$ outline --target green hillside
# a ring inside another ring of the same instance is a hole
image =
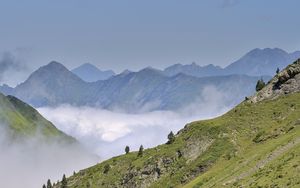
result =
[[[12,96],[5,96],[0,93],[0,127],[7,131],[10,137],[14,139],[18,139],[22,138],[38,136],[40,138],[46,138],[44,139],[53,138],[57,138],[62,140],[60,141],[74,142],[76,140],[60,131],[50,122],[44,118],[33,108],[27,104]]]
[[[273,78],[267,86],[254,96],[248,99],[224,115],[214,119],[194,122],[186,125],[176,136],[175,141],[170,144],[164,144],[144,151],[142,156],[138,156],[137,151],[115,157],[87,169],[83,170],[68,178],[66,182],[68,187],[75,188],[91,187],[95,188],[124,187],[128,188],[141,187],[166,188],[171,187],[185,187],[189,188],[200,187],[300,187],[300,86],[300,61],[298,60]],[[60,183],[54,187],[61,187]]]

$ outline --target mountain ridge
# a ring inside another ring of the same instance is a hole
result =
[[[176,64],[168,67],[164,69],[165,73],[170,76],[180,73],[184,73],[188,75],[197,76],[195,77],[214,76],[234,74],[243,74],[251,76],[262,76],[267,75],[271,76],[275,75],[277,68],[282,69],[288,65],[289,63],[294,61],[300,57],[300,52],[296,51],[291,53],[289,53],[279,48],[255,48],[247,53],[237,60],[233,62],[224,68],[218,66],[212,65],[200,66],[194,63],[185,65],[180,64]]]
[[[17,98],[13,96],[6,96],[0,93],[0,119],[3,124],[1,124],[5,129],[12,133],[12,138],[22,138],[26,139],[26,137],[34,137],[38,134],[40,138],[44,138],[46,139],[51,137],[62,141],[66,141],[66,143],[74,143],[78,142],[72,137],[65,134],[61,131],[57,129],[54,125],[38,113],[38,111],[33,108],[29,105],[25,103]]]
[[[56,106],[62,104],[70,104],[76,106],[88,106],[104,108],[111,110],[118,109],[129,112],[145,111],[162,110],[174,110],[193,103],[197,99],[201,99],[201,92],[206,87],[213,86],[220,92],[229,93],[235,88],[237,88],[235,97],[230,97],[224,98],[224,104],[233,105],[237,103],[252,92],[256,82],[261,77],[255,77],[240,75],[231,75],[199,78],[187,75],[167,76],[160,71],[149,67],[136,72],[128,72],[116,75],[106,80],[101,80],[90,83],[84,81],[74,74],[61,64],[57,62],[52,62],[47,65],[40,68],[36,71],[32,73],[26,81],[20,84],[15,89],[10,89],[8,94],[13,95],[30,104],[36,107],[49,106]]]

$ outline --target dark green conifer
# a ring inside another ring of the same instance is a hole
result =
[[[143,156],[143,152],[144,148],[142,144],[139,149],[138,154],[139,157]]]
[[[61,183],[61,188],[67,188],[67,180],[65,175],[64,173]]]
[[[48,179],[47,184],[47,188],[52,188],[52,184],[50,180],[51,179]]]
[[[125,148],[125,152],[127,155],[130,151],[130,150],[129,146],[126,146]]]
[[[171,131],[168,135],[168,140],[167,144],[172,144],[175,140],[175,136],[173,132]]]

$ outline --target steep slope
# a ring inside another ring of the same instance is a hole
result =
[[[50,139],[53,138],[64,141],[71,142],[77,142],[73,138],[65,134],[57,129],[52,123],[48,121],[44,118],[33,108],[27,104],[12,96],[7,96],[7,97],[0,93],[0,116],[1,128],[3,128],[11,133],[12,138],[18,138],[22,137],[24,138],[37,136]]]
[[[81,169],[96,163],[99,160],[97,156],[93,154],[82,146],[79,142],[72,137],[67,135],[58,129],[50,122],[43,117],[33,108],[27,104],[12,96],[5,96],[0,93],[0,152],[1,150],[0,163],[1,168],[0,171],[0,187],[9,187],[14,188],[23,187],[38,188],[44,183],[47,178],[56,179],[60,178],[63,173],[70,174],[75,170]],[[13,181],[13,177],[18,177],[18,181]]]
[[[251,99],[252,102],[256,102],[261,101],[267,99],[273,99],[284,94],[286,94],[300,91],[300,61],[299,59],[290,65],[284,70],[277,74],[273,79],[269,81],[269,84],[260,91],[254,96]]]
[[[176,136],[172,143],[164,144],[144,151],[141,157],[136,152],[132,152],[128,154],[116,157],[79,172],[67,179],[68,187],[184,187],[297,187],[300,183],[299,169],[300,143],[300,94],[298,88],[293,88],[295,82],[291,82],[289,94],[281,93],[275,98],[265,99],[259,102],[248,100],[242,103],[224,115],[214,119],[194,122],[186,125]],[[286,72],[300,68],[298,61],[281,72],[278,76]],[[285,83],[299,75],[298,73],[292,77],[288,78]],[[54,187],[60,187],[60,183]],[[279,89],[275,87],[274,92]],[[300,80],[295,80],[298,84]]]
[[[93,65],[89,63],[86,63],[72,70],[72,72],[82,79],[83,80],[87,82],[94,82],[100,80],[105,80],[115,75],[115,73],[111,70],[109,70],[103,71],[99,69]]]
[[[47,106],[54,106],[62,104],[70,104],[76,106],[86,106],[99,107],[107,109],[116,109],[128,112],[139,112],[157,110],[175,110],[184,108],[199,103],[203,103],[207,98],[206,89],[210,88],[222,98],[224,105],[232,106],[238,103],[253,92],[256,81],[261,77],[253,77],[242,75],[233,75],[225,76],[205,77],[199,78],[186,75],[181,73],[170,77],[163,74],[163,72],[149,67],[136,72],[124,72],[105,80],[89,83],[82,80],[59,63],[52,62],[47,65],[40,68],[36,71],[23,83],[13,89],[9,89],[7,94],[11,94],[36,107]],[[236,95],[231,95],[233,91]]]

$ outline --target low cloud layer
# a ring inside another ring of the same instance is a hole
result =
[[[199,93],[199,99],[184,109],[179,110],[175,112],[169,111],[161,111],[145,112],[137,114],[131,114],[106,110],[97,108],[85,107],[76,107],[69,105],[64,105],[54,108],[46,107],[37,109],[41,114],[49,120],[54,123],[57,128],[74,137],[91,150],[99,155],[101,159],[93,157],[88,157],[79,152],[77,148],[57,142],[48,143],[36,138],[19,143],[9,142],[5,130],[0,129],[0,187],[13,187],[11,188],[24,187],[37,188],[42,186],[46,182],[48,178],[55,182],[62,177],[63,174],[69,175],[74,171],[86,168],[93,165],[102,160],[124,153],[124,149],[126,145],[130,146],[131,150],[137,150],[142,143],[145,148],[152,147],[166,142],[168,133],[172,131],[175,133],[184,127],[184,125],[192,121],[203,119],[211,118],[224,113],[232,107],[224,104],[226,94],[217,90],[215,87],[209,86]]]
[[[129,114],[88,107],[76,107],[68,105],[64,105],[54,108],[46,107],[38,109],[41,114],[56,125],[59,129],[76,138],[88,147],[93,150],[104,159],[123,153],[126,145],[130,146],[131,149],[136,150],[142,144],[146,147],[151,147],[166,142],[167,138],[167,134],[171,131],[176,132],[185,126],[185,124],[189,122],[201,119],[212,118],[225,112],[230,108],[223,104],[224,95],[216,90],[214,87],[207,87],[202,92],[201,100],[197,101],[184,109],[176,112],[168,111],[157,111],[134,114]]]
[[[4,125],[0,125],[0,177],[0,188],[18,188],[22,187],[31,188],[41,188],[43,184],[47,182],[47,178],[53,181],[61,180],[63,174],[70,175],[73,171],[77,171],[81,169],[96,163],[96,157],[87,155],[80,153],[77,146],[63,144],[58,141],[54,141],[50,143],[46,143],[45,140],[35,137],[26,141],[18,142],[9,138],[7,132],[3,127],[5,127]]]

